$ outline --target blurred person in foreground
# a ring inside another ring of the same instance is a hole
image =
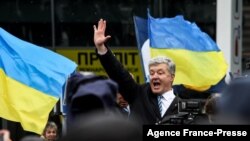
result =
[[[125,117],[121,115],[117,108],[116,97],[117,92],[118,94],[118,88],[117,84],[113,81],[104,77],[95,75],[87,75],[76,73],[69,78],[67,86],[67,102],[68,106],[67,119],[67,130],[66,134],[62,136],[62,141],[77,141],[86,140],[97,141],[101,140],[106,141],[140,141],[142,136],[141,135],[141,128],[142,127],[138,128],[136,123],[126,119]]]
[[[30,135],[25,137],[24,137],[19,141],[46,141],[46,140],[38,136],[34,135]]]
[[[126,119],[118,115],[114,114],[103,114],[103,112],[96,112],[92,113],[87,114],[78,117],[69,128],[70,128],[67,132],[65,136],[62,137],[61,141],[85,141],[83,140],[90,141],[141,141],[142,139],[142,129],[135,122],[135,121],[130,120],[126,120]]]
[[[250,77],[240,77],[234,79],[230,82],[228,86],[223,92],[221,96],[218,104],[218,108],[220,117],[220,120],[217,122],[220,124],[250,124]]]
[[[66,101],[68,109],[67,112],[67,122],[68,126],[72,126],[71,125],[77,118],[82,117],[85,115],[87,116],[92,113],[98,112],[102,112],[105,115],[113,114],[117,114],[118,112],[116,101],[116,95],[118,91],[118,87],[116,83],[113,81],[102,76],[98,76],[93,74],[88,75],[81,73],[77,72],[71,76],[68,80],[66,94]]]
[[[210,124],[214,124],[216,121],[216,117],[219,113],[218,110],[218,106],[221,95],[222,94],[216,93],[214,94],[213,94],[209,97],[207,99],[204,106],[205,113],[208,117],[209,122]]]
[[[178,106],[177,105],[178,99],[173,92],[172,84],[174,80],[175,76],[175,66],[174,62],[170,59],[166,57],[161,57],[161,56],[153,58],[149,61],[150,82],[142,85],[137,84],[130,74],[115,57],[109,48],[105,44],[112,36],[105,35],[106,25],[106,20],[100,19],[98,23],[98,26],[94,25],[94,43],[96,47],[96,52],[99,59],[102,65],[109,76],[113,80],[118,83],[119,87],[119,91],[128,102],[131,107],[131,118],[135,118],[142,124],[161,124],[170,115],[177,114],[178,110]]]

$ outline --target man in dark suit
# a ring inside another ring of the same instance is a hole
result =
[[[110,78],[117,82],[119,86],[119,91],[128,102],[131,108],[131,113],[130,117],[136,119],[139,123],[144,124],[160,124],[164,121],[166,121],[166,118],[173,114],[177,114],[178,110],[177,106],[178,102],[178,98],[174,95],[172,85],[175,75],[175,66],[174,62],[170,59],[166,57],[160,57],[152,58],[149,63],[150,78],[150,82],[142,85],[137,84],[134,80],[129,73],[115,57],[112,53],[110,49],[105,46],[105,42],[112,36],[105,36],[106,24],[106,20],[100,19],[97,28],[94,24],[94,41],[96,48],[97,54],[102,65]]]

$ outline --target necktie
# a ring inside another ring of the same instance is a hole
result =
[[[161,95],[157,97],[158,101],[159,110],[161,115],[162,118],[162,99],[161,101],[162,97]]]

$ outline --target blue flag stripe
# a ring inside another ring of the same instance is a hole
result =
[[[151,17],[148,13],[150,30],[149,29],[150,35],[150,46],[154,48],[164,48],[181,49],[185,49],[193,51],[203,52],[208,51],[220,51],[220,50],[214,41],[205,33],[200,30],[198,26],[194,23],[190,23],[189,21],[185,21],[183,17],[184,16],[177,16],[173,18],[155,18]]]
[[[0,29],[0,66],[8,76],[26,85],[42,92],[53,96],[58,97],[62,94],[62,89],[65,82],[69,74],[73,72],[76,68],[76,64],[70,60],[60,55],[49,50],[32,44],[19,39],[10,34],[1,28]]]

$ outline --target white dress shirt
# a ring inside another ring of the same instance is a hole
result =
[[[162,105],[162,114],[161,112],[162,116],[161,114],[162,117],[170,106],[175,97],[176,97],[173,92],[173,88],[172,90],[166,92],[162,95],[163,97],[162,99],[161,97]]]

